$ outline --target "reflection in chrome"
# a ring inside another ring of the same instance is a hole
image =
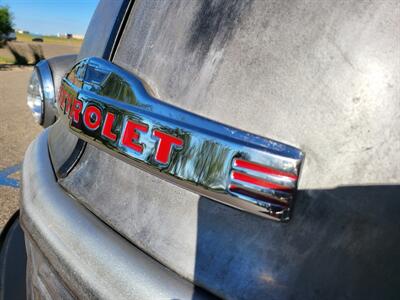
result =
[[[88,58],[76,64],[63,80],[58,99],[59,114],[67,116],[62,121],[67,122],[71,130],[81,138],[137,167],[194,192],[239,209],[261,216],[277,220],[285,221],[289,219],[301,163],[304,156],[301,151],[293,147],[230,127],[199,116],[165,103],[152,97],[141,82],[134,75],[107,61],[97,58]]]

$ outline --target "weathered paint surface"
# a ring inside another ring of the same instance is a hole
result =
[[[115,57],[115,63],[140,76],[154,91],[157,97],[188,110],[226,124],[278,140],[303,149],[306,157],[293,219],[289,224],[275,224],[212,202],[138,170],[91,147],[87,148],[79,164],[61,184],[97,215],[134,244],[179,274],[216,294],[230,298],[256,298],[287,299],[388,298],[398,293],[400,262],[398,258],[400,223],[399,219],[400,149],[400,78],[399,7],[399,1],[241,1],[234,5],[232,1],[137,1]]]

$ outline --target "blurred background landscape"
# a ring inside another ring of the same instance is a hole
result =
[[[46,0],[0,0],[0,65],[13,65],[30,65],[35,64],[42,59],[58,55],[65,54],[75,53],[79,52],[90,18],[98,4],[98,0],[72,0],[68,1]]]
[[[27,33],[20,33],[16,32],[16,40],[8,41],[6,44],[3,40],[3,44],[0,48],[0,64],[5,65],[30,65],[35,64],[42,59],[65,54],[78,53],[80,49],[83,39],[77,39],[73,38],[69,39],[55,36],[41,36],[40,38],[44,42],[33,41],[33,39],[39,39],[38,37]]]
[[[84,36],[91,17],[99,1],[92,0],[0,0],[0,231],[14,212],[18,210],[21,164],[26,150],[30,143],[44,128],[35,123],[30,111],[26,104],[27,88],[34,65],[41,60],[60,55],[78,53],[82,44]]]

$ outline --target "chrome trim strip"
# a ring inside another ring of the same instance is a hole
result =
[[[140,80],[130,73],[111,63],[99,58],[90,58],[80,61],[63,80],[59,98],[60,114],[73,132],[82,139],[122,159],[135,166],[192,191],[233,207],[276,220],[285,221],[289,219],[302,161],[305,155],[297,148],[231,127],[194,114],[163,102],[151,96]],[[233,163],[238,158],[242,165],[239,169]],[[252,191],[262,196],[252,198]],[[235,188],[243,185],[247,190]],[[268,199],[276,199],[280,201],[272,201]]]

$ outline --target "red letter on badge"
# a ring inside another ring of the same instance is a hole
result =
[[[169,161],[171,155],[171,151],[173,146],[178,147],[182,147],[183,145],[183,140],[174,136],[165,133],[158,130],[154,130],[153,135],[159,139],[155,155],[155,160],[163,164],[167,164]]]
[[[102,117],[100,109],[95,106],[91,105],[86,107],[83,120],[85,125],[88,129],[95,130],[99,128],[101,121]]]
[[[117,140],[116,139],[116,134],[114,134],[111,130],[115,119],[115,115],[109,112],[107,112],[102,130],[102,135],[113,141]]]
[[[71,95],[67,93],[65,103],[65,114],[69,115],[70,109],[71,109],[72,99]]]
[[[60,88],[59,95],[59,105],[62,111],[64,111],[66,98],[66,93],[65,89],[61,86]]]
[[[140,134],[136,131],[138,130],[144,132],[144,133],[148,131],[148,126],[144,124],[137,123],[133,121],[128,119],[125,124],[125,127],[123,131],[123,137],[121,143],[125,146],[130,148],[139,153],[143,153],[143,147],[141,144],[135,143],[135,141],[137,142],[140,136]]]
[[[72,118],[75,123],[78,123],[79,121],[79,117],[83,107],[83,105],[82,101],[78,100],[79,99],[74,99],[72,107],[70,112],[69,117]]]

